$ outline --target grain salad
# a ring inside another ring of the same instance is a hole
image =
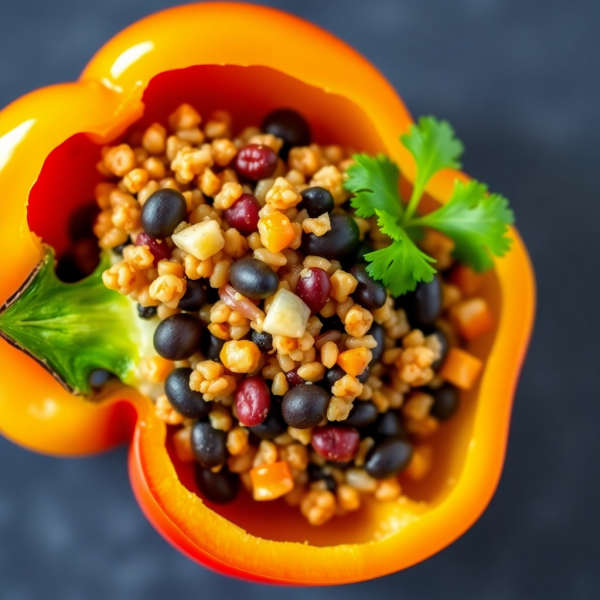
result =
[[[309,125],[298,112],[283,108],[268,114],[261,125],[237,131],[229,113],[219,110],[205,117],[189,104],[182,104],[163,122],[133,132],[121,143],[104,148],[98,168],[106,180],[96,186],[96,200],[100,210],[93,229],[101,249],[112,252],[113,263],[102,275],[103,284],[136,302],[138,318],[155,323],[154,352],[138,365],[139,378],[148,384],[158,417],[169,425],[169,440],[179,461],[195,462],[197,487],[205,499],[217,503],[230,502],[245,487],[256,501],[282,500],[298,508],[311,525],[321,525],[334,517],[357,510],[368,494],[381,501],[397,500],[404,494],[398,476],[417,482],[426,478],[436,459],[428,439],[459,409],[459,389],[474,386],[483,364],[463,349],[463,342],[487,333],[494,325],[488,305],[477,293],[478,278],[469,267],[456,261],[452,239],[429,228],[417,245],[436,261],[437,275],[395,298],[384,278],[371,276],[365,255],[389,248],[392,241],[374,217],[358,217],[347,185],[349,169],[356,164],[353,148],[312,143]]]

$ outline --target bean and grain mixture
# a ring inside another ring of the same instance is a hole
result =
[[[155,321],[154,354],[139,364],[140,379],[154,384],[156,415],[170,426],[171,444],[179,461],[195,461],[197,485],[207,499],[221,504],[237,497],[240,482],[260,501],[282,497],[314,526],[359,508],[367,494],[379,500],[396,500],[403,494],[397,475],[418,481],[428,475],[434,456],[427,439],[458,407],[458,390],[438,374],[450,348],[460,345],[460,323],[485,300],[465,297],[460,287],[449,283],[453,265],[452,246],[442,235],[428,235],[421,244],[436,258],[443,275],[396,300],[367,273],[363,255],[390,242],[373,221],[354,217],[343,183],[352,152],[337,145],[321,146],[311,142],[310,129],[302,116],[286,108],[268,114],[261,126],[234,133],[230,114],[218,110],[205,121],[191,105],[182,104],[163,122],[130,134],[126,143],[104,148],[98,168],[107,180],[96,187],[96,199],[101,211],[93,228],[102,249],[111,249],[116,260],[103,275],[103,284],[137,302],[139,318]]]

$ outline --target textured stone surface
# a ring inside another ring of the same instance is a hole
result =
[[[597,381],[600,229],[599,177],[600,4],[596,2],[469,0],[370,0],[366,2],[280,1],[271,3],[319,23],[344,38],[378,65],[396,86],[415,115],[432,113],[451,120],[466,145],[465,169],[511,199],[536,266],[540,297],[536,332],[517,395],[506,466],[497,495],[477,525],[451,547],[413,569],[372,582],[341,588],[284,591],[289,600],[381,598],[486,600],[583,599],[600,598],[600,521],[597,510],[600,493],[600,407]],[[127,478],[125,449],[88,460],[59,460],[33,455],[0,438],[0,598],[8,600],[150,600],[167,598],[280,598],[281,590],[226,579],[196,566],[167,545],[148,524],[134,501]],[[160,0],[103,0],[99,2],[4,0],[0,2],[0,107],[38,86],[74,79],[97,48],[117,31],[145,14],[171,4]]]

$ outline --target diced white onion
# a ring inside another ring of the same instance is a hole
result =
[[[218,252],[223,248],[225,243],[219,224],[214,220],[207,220],[188,227],[177,233],[172,235],[172,239],[176,246],[200,260],[204,260],[212,256]]]
[[[304,334],[310,314],[310,310],[306,304],[297,296],[293,293],[285,289],[280,289],[276,294],[270,306],[264,321],[263,330],[274,335],[281,335],[293,338],[300,338]]]

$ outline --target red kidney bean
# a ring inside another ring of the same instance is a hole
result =
[[[237,388],[235,398],[236,408],[240,424],[244,426],[253,427],[261,424],[266,418],[269,412],[271,402],[269,390],[265,382],[261,377],[254,376],[247,378],[240,383]]]
[[[285,373],[287,381],[290,387],[293,387],[298,385],[305,382],[304,381],[298,374],[296,369],[293,370]]]
[[[303,270],[297,282],[296,293],[310,309],[313,315],[318,313],[324,306],[329,298],[331,290],[331,282],[326,272],[322,269],[315,267],[310,267],[308,270],[310,274],[305,275]]]
[[[249,144],[240,150],[234,161],[234,170],[242,177],[249,180],[256,181],[270,177],[275,171],[277,167],[278,158],[276,153],[268,146],[255,144]]]
[[[171,256],[171,250],[167,243],[162,240],[156,239],[150,236],[146,233],[142,232],[137,236],[135,244],[136,246],[147,245],[154,258],[154,266],[157,266],[159,261],[163,259],[169,259]]]
[[[346,462],[352,460],[357,452],[360,441],[360,436],[358,432],[355,428],[347,427],[336,427],[328,425],[320,427],[316,427],[312,433],[311,443],[315,451],[326,460],[342,462]]]
[[[251,194],[243,194],[232,206],[224,211],[225,218],[230,226],[236,229],[241,233],[247,237],[258,230],[258,226],[260,206],[255,197]]]

